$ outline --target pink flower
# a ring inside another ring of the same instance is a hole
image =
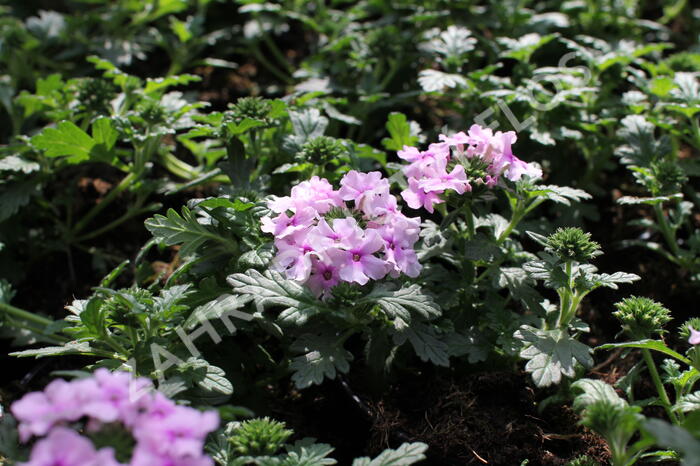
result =
[[[216,429],[219,423],[218,414],[214,411],[201,412],[191,408],[178,406],[172,413],[160,419],[148,418],[141,419],[132,432],[138,441],[140,447],[146,447],[151,451],[157,454],[178,457],[197,456],[201,455],[205,439],[208,433]]]
[[[383,179],[380,172],[363,173],[353,170],[344,175],[340,182],[341,186],[339,193],[342,199],[346,201],[353,200],[356,207],[368,215],[372,215],[373,211],[377,204],[383,202],[383,198],[389,195],[389,180]]]
[[[439,204],[445,202],[438,196],[443,192],[437,191],[433,191],[427,192],[420,188],[418,180],[414,178],[409,178],[409,187],[400,194],[409,207],[413,209],[420,209],[421,207],[425,208],[428,212],[433,213],[435,204]]]
[[[330,290],[340,282],[339,269],[327,258],[323,258],[326,260],[315,260],[312,272],[307,283],[308,286],[315,295],[324,299],[328,297],[330,293]]]
[[[316,218],[317,212],[312,208],[306,207],[299,209],[290,217],[284,212],[273,219],[265,216],[262,220],[262,226],[261,228],[263,232],[274,234],[278,238],[283,238],[305,229],[312,225]]]
[[[437,192],[441,193],[450,189],[455,191],[459,194],[463,194],[466,191],[472,191],[467,179],[463,165],[456,165],[449,174],[446,170],[446,159],[437,159],[433,169],[432,177],[419,180],[418,185],[424,192]]]
[[[45,438],[37,442],[32,451],[29,461],[25,463],[20,463],[20,466],[121,466],[114,457],[114,451],[110,448],[104,448],[96,451],[90,440],[67,428],[57,427]]]
[[[147,448],[138,447],[135,450],[129,466],[213,466],[214,462],[210,457],[202,455],[192,456],[186,456],[180,457],[167,454],[159,454]]]
[[[294,235],[275,241],[275,245],[278,249],[278,253],[273,261],[273,268],[277,271],[285,273],[288,279],[303,282],[307,280],[311,271],[311,259],[316,253],[314,245],[311,243],[308,231],[298,231]]]
[[[700,331],[694,329],[694,328],[689,326],[688,328],[690,332],[690,336],[689,337],[688,342],[693,345],[696,345],[700,344]]]
[[[50,383],[43,392],[30,393],[12,405],[12,410],[18,420],[22,440],[26,441],[32,436],[49,435],[35,444],[27,466],[120,466],[114,458],[114,450],[107,448],[96,451],[88,439],[59,424],[80,421],[85,418],[87,431],[95,431],[102,428],[103,423],[119,423],[132,432],[139,458],[160,458],[163,462],[142,462],[138,464],[209,466],[213,464],[202,452],[205,437],[218,426],[218,415],[215,411],[201,412],[191,408],[176,405],[160,393],[148,390],[153,385],[149,379],[135,378],[124,372],[112,372],[102,368],[96,371],[93,377],[71,381],[57,380]]]
[[[338,192],[334,190],[327,180],[314,176],[310,180],[302,182],[292,188],[290,196],[274,198],[267,206],[274,212],[281,213],[288,211],[295,212],[302,209],[311,208],[319,214],[326,214],[331,208],[342,206],[342,200]]]
[[[262,230],[275,236],[274,243],[278,252],[273,261],[273,269],[285,274],[286,278],[306,284],[317,297],[328,299],[332,288],[341,282],[352,282],[364,285],[371,279],[379,280],[389,273],[395,278],[402,272],[415,278],[421,269],[413,247],[418,238],[420,219],[409,219],[401,213],[397,200],[389,191],[389,183],[379,172],[363,173],[351,171],[342,178],[340,191],[335,192],[326,180],[315,177],[296,186],[289,197],[272,199],[268,204],[270,210],[279,214],[262,218]],[[407,147],[404,157],[414,161],[417,172],[430,174],[440,186],[427,186],[427,190],[455,189],[462,192],[467,186],[463,168],[457,168],[448,174],[445,169],[449,156],[449,145],[430,149],[434,152],[419,153]],[[423,200],[442,202],[434,191],[427,193],[413,181],[412,187]],[[324,219],[324,213],[331,206],[348,213],[345,218],[337,218],[336,212]],[[382,239],[379,233],[389,235],[392,239]],[[423,206],[422,201],[415,207]],[[377,257],[383,252],[384,258]]]
[[[377,258],[373,254],[383,248],[384,243],[382,239],[375,230],[370,230],[366,232],[365,238],[346,250],[338,249],[331,249],[326,252],[334,264],[339,267],[339,275],[341,279],[349,282],[353,282],[363,285],[367,283],[370,278],[376,280],[383,278],[388,273],[386,261]]]

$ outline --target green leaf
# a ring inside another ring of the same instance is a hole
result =
[[[623,406],[627,406],[627,402],[620,397],[612,386],[600,380],[588,379],[582,379],[575,382],[571,385],[572,389],[581,393],[576,396],[573,407],[577,411],[583,410],[592,404],[598,402],[606,402],[614,405]]]
[[[621,283],[626,284],[632,283],[641,279],[641,277],[635,274],[623,272],[616,272],[612,274],[594,274],[592,275],[595,286],[602,286],[614,289],[618,289],[617,285]]]
[[[625,139],[627,144],[617,148],[616,155],[620,157],[623,164],[628,165],[647,166],[656,158],[665,156],[671,149],[670,140],[665,136],[657,141],[654,135],[655,126],[640,115],[627,115],[621,122],[623,127],[617,134]]]
[[[251,129],[265,125],[264,121],[249,118],[245,118],[239,123],[231,122],[227,123],[226,128],[230,135],[235,136],[241,135]]]
[[[280,464],[280,466],[325,466],[337,464],[337,461],[331,458],[326,457],[335,450],[329,444],[322,444],[312,443],[308,441],[313,439],[298,440],[292,445],[285,446],[288,456]]]
[[[289,367],[294,371],[292,379],[298,389],[303,389],[315,384],[321,384],[325,378],[334,379],[338,372],[347,373],[350,367],[348,362],[353,360],[352,354],[344,349],[339,339],[332,334],[328,335],[322,335],[304,334],[291,345],[291,350],[297,352],[303,352],[304,354],[293,359]]]
[[[604,344],[595,348],[597,350],[602,349],[607,350],[617,348],[628,348],[649,349],[663,353],[689,365],[692,365],[689,359],[667,347],[663,342],[656,340],[641,340],[629,342]]]
[[[697,410],[700,410],[700,391],[696,391],[696,392],[682,396],[680,400],[676,404],[673,409],[685,412],[689,412]]]
[[[397,112],[393,112],[389,115],[386,127],[391,137],[389,138],[385,138],[381,141],[383,146],[388,150],[393,151],[397,151],[402,150],[404,146],[415,146],[418,142],[418,137],[411,135],[411,129],[406,117],[404,114]]]
[[[661,204],[676,199],[682,199],[682,194],[678,193],[673,195],[667,196],[645,197],[623,196],[617,199],[617,203],[621,205],[652,205]]]
[[[0,222],[1,222],[15,215],[19,210],[30,202],[32,196],[39,192],[34,182],[30,180],[26,181],[9,183],[5,189],[0,189]],[[0,188],[4,188],[3,184],[0,184]]]
[[[181,215],[177,213],[174,209],[169,209],[166,216],[158,214],[151,218],[145,220],[145,226],[151,233],[157,241],[168,246],[182,244],[180,251],[181,256],[188,256],[194,253],[212,235],[207,228],[199,223],[194,215],[188,208],[183,206],[181,210]]]
[[[431,326],[421,323],[412,323],[410,326],[401,331],[394,333],[393,338],[394,342],[398,345],[402,345],[408,340],[421,360],[425,362],[430,362],[436,365],[445,367],[449,367],[449,353],[447,343],[439,339],[437,331]]]
[[[593,366],[592,349],[585,345],[573,339],[565,332],[561,330],[542,330],[527,326],[522,326],[513,336],[527,345],[521,350],[520,356],[528,361],[525,369],[532,374],[533,380],[538,387],[544,387],[559,383],[563,375],[570,378],[575,376],[575,366],[577,361],[585,367]]]
[[[186,330],[190,330],[200,325],[201,322],[219,319],[225,314],[243,307],[247,301],[239,296],[225,294],[207,303],[196,308],[182,326]],[[248,321],[253,319],[252,315],[241,312],[237,312],[235,317]]]
[[[40,170],[40,166],[38,163],[27,160],[23,158],[18,155],[10,155],[1,159],[0,160],[0,171],[6,171],[21,172],[27,174]]]
[[[19,454],[18,447],[20,444],[18,436],[17,423],[14,417],[10,413],[4,412],[2,406],[0,406],[0,457],[11,458],[18,458]]]
[[[653,436],[659,445],[675,450],[680,453],[683,459],[681,463],[682,466],[700,466],[700,440],[696,439],[691,433],[681,427],[675,426],[658,419],[650,419],[643,423],[643,428]]]
[[[73,164],[80,163],[90,159],[91,152],[95,145],[95,141],[88,134],[73,123],[69,121],[63,121],[54,128],[46,128],[40,133],[31,138],[31,142],[34,147],[40,150],[44,150],[47,157],[66,157],[67,162]]]
[[[251,268],[263,269],[269,266],[274,257],[274,248],[272,243],[267,243],[257,248],[241,254],[237,262],[237,265],[239,269],[243,270]]]
[[[420,442],[404,443],[396,449],[388,449],[383,452],[373,460],[369,458],[365,457],[355,459],[351,466],[399,466],[410,465],[426,459],[425,453],[428,447],[427,444]]]
[[[591,199],[591,195],[585,191],[578,189],[553,185],[548,185],[544,186],[538,186],[533,190],[528,191],[528,194],[532,195],[542,196],[551,201],[569,206],[571,205],[571,201],[578,202],[585,200]]]
[[[423,90],[427,92],[438,92],[442,91],[446,88],[466,87],[468,83],[464,77],[458,74],[451,74],[432,69],[421,70],[419,74],[418,81]]]
[[[101,117],[94,121],[92,125],[92,136],[96,144],[99,144],[103,146],[105,152],[112,150],[118,138],[119,133],[115,128],[111,119],[105,117]]]
[[[381,284],[376,286],[371,292],[357,301],[357,304],[376,304],[386,313],[388,317],[394,321],[394,324],[397,329],[402,328],[412,321],[412,313],[417,314],[420,318],[428,320],[437,317],[441,316],[441,309],[429,295],[425,294],[420,286],[416,284],[405,286],[397,290],[392,290],[390,284]]]
[[[309,318],[320,313],[325,309],[325,305],[320,301],[303,285],[285,278],[279,273],[268,270],[263,274],[253,268],[243,273],[231,274],[226,281],[232,286],[235,292],[252,299],[259,311],[273,307],[283,307],[282,311],[277,319],[283,324],[304,325]]]
[[[232,209],[238,212],[243,212],[248,210],[253,207],[256,203],[242,201],[241,199],[237,198],[232,200],[228,198],[222,197],[218,197],[216,198],[209,198],[197,203],[197,206],[211,209],[220,208],[225,208]]]
[[[55,346],[33,349],[10,353],[11,356],[22,357],[32,357],[39,358],[49,356],[53,356],[75,354],[91,354],[92,349],[87,342],[81,342],[73,341],[61,346]]]
[[[465,245],[465,249],[463,257],[466,259],[474,261],[480,261],[493,262],[502,255],[501,248],[496,244],[494,242],[477,238],[472,240],[467,241]]]

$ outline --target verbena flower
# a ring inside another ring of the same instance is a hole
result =
[[[688,342],[693,345],[697,345],[700,344],[700,330],[696,330],[692,327],[689,326],[688,329],[690,333],[689,337],[688,338]]]
[[[67,428],[59,427],[52,430],[47,437],[37,442],[32,450],[29,461],[24,463],[18,463],[23,466],[121,466],[115,459],[113,449],[107,448],[96,450],[90,440]]]
[[[514,131],[493,133],[490,128],[484,128],[475,124],[466,133],[461,132],[449,137],[443,134],[439,136],[440,143],[430,144],[427,151],[419,151],[416,147],[405,146],[397,155],[410,163],[402,169],[408,180],[408,188],[401,193],[402,197],[411,208],[417,209],[422,207],[432,213],[435,205],[444,202],[439,195],[451,190],[461,194],[472,190],[472,184],[481,184],[491,187],[497,184],[502,175],[512,181],[518,181],[525,175],[534,178],[541,177],[542,173],[540,169],[517,158],[512,151],[512,145],[518,139]]]
[[[402,273],[415,278],[419,273],[421,268],[413,246],[419,239],[420,219],[407,217],[400,212],[396,198],[390,194],[388,181],[378,172],[365,173],[350,171],[340,181],[340,189],[335,191],[327,180],[315,177],[294,187],[289,196],[272,199],[268,205],[273,214],[262,219],[262,230],[275,236],[276,255],[272,265],[274,269],[285,274],[286,278],[306,284],[318,297],[327,298],[332,288],[342,282],[362,284],[388,276],[397,277]]]
[[[34,436],[48,436],[34,445],[28,466],[54,466],[58,464],[65,466],[118,465],[112,448],[104,448],[96,451],[88,438],[79,435],[65,426],[74,422],[86,420],[86,434],[98,433],[103,426],[118,423],[131,432],[136,444],[129,465],[134,466],[174,466],[213,466],[213,461],[203,453],[204,441],[209,432],[217,428],[219,421],[216,411],[201,412],[192,408],[177,405],[161,394],[153,390],[151,381],[144,378],[134,378],[126,372],[111,372],[106,369],[98,369],[92,377],[69,382],[59,379],[50,383],[43,392],[31,392],[12,405],[12,411],[19,422],[20,439],[25,442]],[[79,451],[81,456],[72,456],[72,450]],[[53,462],[49,461],[52,453],[55,457]]]

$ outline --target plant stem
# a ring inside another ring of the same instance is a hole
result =
[[[473,215],[471,202],[467,201],[464,205],[465,219],[467,226],[467,232],[469,236],[469,239],[473,239],[475,235],[474,217]]]
[[[675,238],[675,234],[674,231],[669,224],[667,219],[660,204],[657,203],[653,206],[661,232],[665,239],[674,256],[679,257],[679,248]]]
[[[0,311],[17,318],[23,320],[37,324],[45,327],[53,323],[54,321],[48,318],[43,317],[33,313],[21,309],[16,307],[9,304],[0,302]]]
[[[128,211],[117,219],[102,227],[92,231],[75,239],[78,243],[101,235],[115,228],[129,219],[136,216],[159,209],[162,205],[159,203],[154,203],[142,208]]]
[[[86,215],[82,217],[80,221],[75,224],[71,231],[71,235],[74,236],[85,228],[97,215],[114,201],[121,193],[127,189],[138,179],[139,175],[135,172],[131,172],[125,177],[121,181],[118,185],[114,188],[102,199],[100,203],[95,205]]]
[[[679,421],[673,411],[671,402],[661,380],[650,352],[648,349],[642,349],[641,351],[651,376],[653,382],[666,411],[668,416],[672,423],[677,425]]]

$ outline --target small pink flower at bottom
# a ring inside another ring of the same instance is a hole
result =
[[[20,463],[20,466],[121,466],[114,457],[114,451],[110,448],[104,448],[96,451],[91,441],[68,428],[57,427],[45,438],[37,442],[32,450],[30,460],[25,463]]]
[[[696,330],[693,328],[689,326],[688,328],[690,332],[690,336],[689,337],[688,342],[693,345],[697,345],[700,344],[700,331]]]
[[[329,259],[315,261],[314,267],[307,283],[308,286],[315,295],[326,299],[329,295],[330,289],[337,285],[340,281],[339,271],[337,267],[332,264],[328,263]]]

